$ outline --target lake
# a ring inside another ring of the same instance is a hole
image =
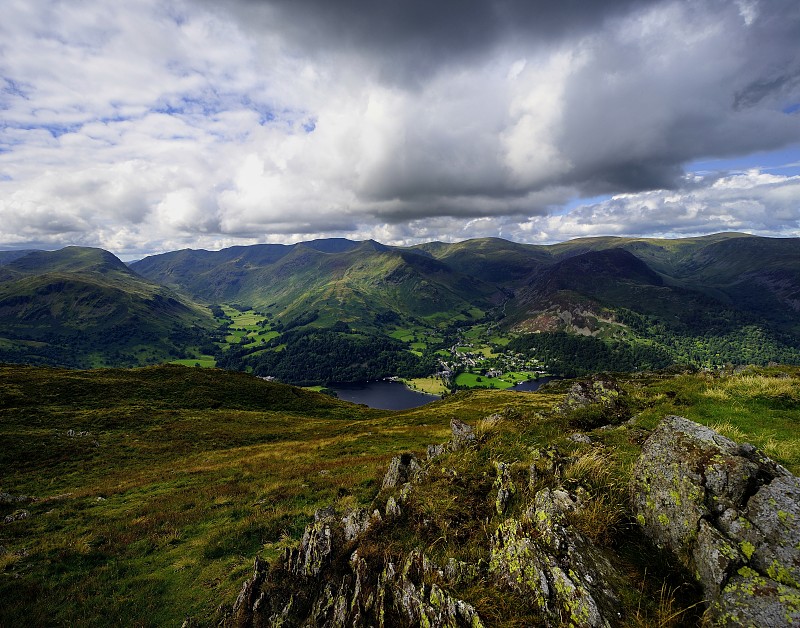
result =
[[[349,384],[331,385],[327,387],[336,392],[339,399],[354,403],[363,404],[373,408],[392,410],[402,410],[418,407],[439,399],[438,395],[427,394],[411,390],[401,382],[391,381],[375,381],[359,384]],[[558,378],[548,377],[542,377],[537,380],[527,380],[507,390],[527,392],[534,391],[547,382]]]
[[[418,407],[439,399],[439,395],[432,395],[418,392],[410,389],[402,383],[393,381],[373,381],[361,384],[331,385],[327,387],[336,392],[339,399],[368,406],[374,408],[392,410],[403,410]]]
[[[531,392],[536,390],[549,381],[560,378],[546,376],[548,377],[541,377],[535,380],[530,380],[524,381],[509,389],[508,390],[524,392]]]

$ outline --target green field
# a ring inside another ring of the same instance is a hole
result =
[[[483,388],[506,389],[514,385],[500,378],[490,378],[484,375],[479,375],[471,373],[460,373],[455,380],[455,385],[471,388]]]
[[[431,394],[441,395],[449,391],[440,378],[432,376],[428,377],[403,380],[409,388]]]
[[[204,355],[197,358],[184,359],[171,361],[170,364],[176,364],[190,367],[199,366],[205,368],[212,368],[216,366],[216,360],[211,356]]]
[[[457,386],[472,388],[487,388],[504,389],[511,388],[519,382],[527,381],[529,379],[536,379],[537,374],[529,372],[513,372],[509,371],[502,374],[502,376],[490,378],[483,374],[469,373],[462,373],[458,375],[455,381]]]

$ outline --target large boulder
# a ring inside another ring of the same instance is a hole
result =
[[[647,535],[657,544],[672,552],[703,586],[713,616],[718,624],[787,626],[800,621],[800,480],[750,445],[739,445],[709,428],[677,416],[665,417],[647,440],[633,472],[631,499],[635,515]]]

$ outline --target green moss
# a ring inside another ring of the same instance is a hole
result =
[[[767,569],[767,575],[774,580],[791,587],[800,588],[800,584],[795,578],[790,570],[785,566],[781,564],[776,560],[774,560]]]
[[[739,546],[742,552],[748,561],[752,558],[752,556],[756,549],[754,545],[749,542],[745,540],[745,541],[740,542]]]

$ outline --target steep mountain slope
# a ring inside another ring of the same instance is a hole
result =
[[[564,331],[616,342],[655,346],[660,358],[705,365],[744,360],[800,361],[800,241],[729,233],[676,240],[609,237],[580,239],[553,245],[526,245],[489,237],[457,243],[432,242],[411,247],[388,246],[372,241],[356,242],[339,238],[285,245],[273,244],[233,247],[218,251],[182,250],[149,257],[126,266],[108,252],[71,247],[60,252],[0,253],[0,312],[6,332],[0,344],[5,359],[83,365],[144,363],[188,351],[194,358],[201,343],[193,328],[206,329],[213,321],[192,302],[257,309],[263,335],[249,340],[230,335],[238,345],[223,356],[207,336],[204,351],[231,368],[254,368],[248,355],[285,349],[291,339],[281,334],[319,330],[394,337],[401,351],[411,350],[427,364],[436,364],[434,353],[453,346],[465,329],[481,321],[501,333]]]
[[[505,287],[510,286],[553,263],[553,255],[544,247],[517,243],[497,238],[473,239],[454,244],[434,243],[419,245],[413,249],[425,251],[461,273],[475,277],[483,281]]]
[[[7,264],[13,261],[30,253],[34,252],[34,250],[14,250],[10,251],[0,251],[0,266]]]
[[[74,366],[131,365],[161,360],[182,354],[188,345],[199,342],[201,332],[210,328],[212,320],[207,310],[136,274],[112,254],[99,249],[68,247],[56,252],[36,251],[10,261],[0,269],[0,325],[3,331],[0,340],[0,359],[8,361],[41,362]]]
[[[703,237],[668,240],[661,239],[591,238],[575,240],[548,247],[554,257],[561,259],[613,248],[623,249],[637,257],[662,276],[666,286],[686,289],[679,294],[680,299],[697,300],[697,293],[707,296],[702,307],[706,309],[732,308],[797,332],[800,328],[800,240],[789,238],[767,238],[735,233],[722,233]],[[631,306],[617,301],[608,283],[614,277],[606,277],[600,292],[608,304]],[[636,310],[646,311],[650,304],[642,302]],[[595,289],[580,293],[599,292]]]
[[[757,313],[763,318],[792,325],[795,330],[800,330],[798,318],[800,314],[800,242],[796,239],[773,239],[745,237],[715,242],[698,251],[679,266],[677,275],[691,284],[714,286],[726,296],[734,306]]]
[[[314,241],[290,246],[266,245],[223,250],[216,253],[201,251],[184,251],[147,258],[132,265],[136,271],[151,279],[182,290],[196,298],[212,301],[226,300],[266,310],[285,323],[316,311],[322,324],[331,324],[340,320],[370,329],[377,314],[392,312],[411,319],[433,317],[446,318],[475,308],[488,309],[501,300],[496,286],[458,270],[422,251],[385,246],[373,241],[357,243],[339,239]]]
[[[592,251],[597,251],[612,248],[622,248],[632,253],[647,263],[650,267],[659,272],[670,275],[680,275],[678,269],[694,256],[707,247],[717,243],[742,238],[757,238],[748,234],[736,233],[719,233],[700,237],[668,239],[650,238],[631,238],[611,236],[579,238],[545,247],[554,258],[561,259]],[[773,239],[759,238],[768,241]]]
[[[552,329],[552,316],[564,318],[564,313],[571,311],[575,320],[562,320],[594,332],[598,330],[596,323],[591,323],[589,318],[614,318],[614,313],[622,308],[673,320],[694,308],[703,295],[665,284],[664,278],[633,254],[621,247],[583,253],[563,259],[544,269],[529,280],[528,284],[518,289],[515,298],[508,306],[509,320],[521,329],[541,330]]]

